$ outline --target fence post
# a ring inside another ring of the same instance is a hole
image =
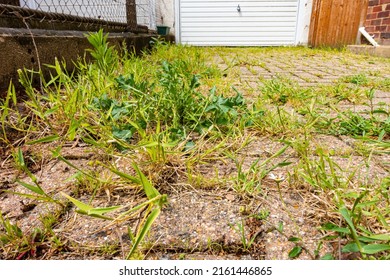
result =
[[[126,0],[126,13],[128,29],[131,31],[136,30],[137,28],[137,22],[136,9],[136,5],[135,0]]]

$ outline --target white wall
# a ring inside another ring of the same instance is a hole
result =
[[[157,0],[157,24],[159,25],[163,25],[171,27],[170,32],[171,34],[175,34],[175,0]]]
[[[311,14],[312,12],[313,0],[300,0],[300,4],[299,11],[297,26],[297,35],[296,44],[299,45],[306,45],[308,44],[308,40],[310,25]]]

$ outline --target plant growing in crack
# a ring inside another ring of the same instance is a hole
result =
[[[285,180],[285,177],[271,173],[268,177],[276,183],[280,200],[284,207],[290,219],[293,223],[295,227],[297,233],[299,234],[299,228],[291,212],[288,208],[283,198],[280,184]],[[298,257],[301,253],[303,248],[301,245],[301,237],[290,237],[287,241],[293,242],[295,246],[294,247],[289,253],[289,258],[294,258]]]
[[[246,252],[248,251],[253,244],[257,237],[260,233],[261,231],[256,232],[256,233],[251,236],[247,236],[247,234],[245,230],[245,223],[242,219],[241,221],[236,223],[236,225],[232,228],[240,235],[240,239],[243,247],[243,251]]]

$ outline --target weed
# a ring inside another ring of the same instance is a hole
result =
[[[54,198],[43,190],[43,189],[40,185],[36,176],[32,174],[26,165],[25,162],[23,154],[20,148],[19,147],[17,154],[17,156],[15,156],[16,163],[19,168],[26,173],[31,180],[33,184],[31,184],[24,182],[20,180],[16,180],[16,182],[20,184],[20,185],[34,193],[35,194],[29,195],[31,194],[20,193],[14,192],[14,194],[20,195],[26,197],[41,201],[46,202],[54,203],[62,207],[65,207],[63,203],[57,199]]]
[[[282,77],[278,77],[270,80],[263,81],[263,85],[260,89],[264,96],[271,100],[272,104],[279,105],[284,105],[288,102],[293,103],[291,104],[298,105],[304,103],[306,99],[311,98],[312,94],[310,89],[303,89],[296,83],[286,78]]]
[[[293,242],[295,246],[294,247],[288,254],[289,258],[293,259],[298,257],[302,252],[302,248],[303,249],[300,245],[301,239],[297,237],[290,237],[288,240],[288,241]]]
[[[240,239],[243,247],[243,251],[246,252],[248,251],[255,241],[255,240],[260,232],[257,233],[252,236],[248,237],[246,232],[245,229],[245,223],[242,219],[241,222],[237,222],[235,226],[233,227],[236,232],[240,235]]]
[[[104,35],[102,28],[101,30],[95,33],[90,33],[87,37],[88,41],[93,47],[93,49],[88,49],[88,51],[95,60],[98,67],[105,75],[109,75],[118,68],[118,63],[119,59],[118,55],[113,46],[109,47],[107,40],[108,34]]]
[[[259,158],[252,163],[247,171],[243,171],[243,162],[238,162],[235,156],[226,151],[226,155],[234,161],[237,169],[237,175],[234,179],[234,189],[240,193],[244,193],[253,194],[261,191],[261,183],[263,178],[267,176],[270,172],[279,167],[284,167],[289,165],[292,163],[285,160],[275,164],[269,165],[273,159],[277,158],[283,154],[289,146],[287,145],[283,147],[273,155],[261,162]]]
[[[368,191],[363,191],[356,199],[351,209],[348,209],[343,203],[339,208],[339,213],[347,226],[340,227],[332,223],[327,223],[321,228],[324,230],[335,232],[342,238],[347,238],[352,240],[340,250],[344,253],[352,253],[359,252],[362,258],[366,259],[373,255],[377,255],[379,257],[378,253],[383,253],[382,256],[388,258],[385,254],[390,252],[390,236],[387,234],[375,234],[361,224],[364,213],[370,213],[363,210],[364,208],[371,207],[378,201],[372,201],[362,202],[363,198],[368,194]]]
[[[122,256],[129,259],[142,258],[145,238],[167,202],[167,196],[161,193],[166,183],[174,188],[181,186],[212,188],[229,185],[242,195],[252,196],[262,191],[263,179],[272,171],[290,164],[289,160],[279,159],[291,145],[298,154],[300,160],[289,180],[296,179],[298,184],[314,187],[316,192],[335,195],[334,202],[325,211],[338,210],[342,230],[325,224],[323,228],[352,243],[344,250],[357,251],[365,258],[388,258],[388,242],[382,233],[388,228],[388,179],[381,181],[353,206],[360,194],[351,192],[359,165],[348,173],[336,163],[337,149],[329,151],[318,148],[314,155],[310,151],[310,144],[318,132],[355,137],[361,145],[359,153],[369,156],[388,154],[389,114],[384,103],[379,110],[375,100],[375,89],[389,89],[389,79],[381,77],[381,73],[369,72],[350,76],[331,85],[318,88],[304,88],[288,78],[280,76],[270,80],[263,80],[260,87],[242,84],[239,68],[245,67],[254,74],[256,65],[270,71],[266,57],[278,57],[287,50],[299,59],[304,56],[316,56],[327,59],[334,55],[327,50],[312,50],[301,48],[247,48],[244,55],[232,55],[232,48],[200,48],[170,44],[155,40],[152,49],[140,56],[129,53],[121,54],[108,43],[108,36],[100,32],[87,35],[92,47],[87,51],[93,59],[91,64],[80,58],[75,64],[78,70],[68,74],[66,63],[56,60],[53,65],[48,65],[52,74],[46,81],[41,74],[27,70],[19,70],[19,78],[28,98],[22,107],[12,83],[4,100],[0,100],[0,142],[2,149],[12,152],[17,170],[27,175],[28,179],[15,181],[30,192],[17,194],[45,203],[55,203],[65,212],[71,204],[79,214],[103,220],[111,227],[138,220],[138,225],[128,225],[131,250]],[[63,242],[52,230],[60,218],[54,214],[40,217],[44,229],[25,232],[5,218],[1,220],[6,232],[1,234],[2,245],[9,258],[38,257],[37,250],[48,244],[54,248],[62,248]],[[51,159],[63,162],[75,172],[68,180],[76,179],[75,188],[68,193],[62,193],[62,199],[45,190],[34,170],[44,158],[38,153],[27,154],[23,145],[27,144],[32,150],[43,143],[54,146]],[[251,135],[262,134],[287,144],[276,153],[262,160],[255,158],[246,168],[238,153],[249,143],[248,131]],[[98,151],[106,155],[104,159],[84,168],[63,156],[61,151],[70,141],[74,147],[87,145],[93,152]],[[137,190],[139,200],[121,204],[110,202],[111,193],[123,187]],[[233,226],[240,235],[244,251],[251,251],[257,235],[247,236],[249,223],[244,220]],[[340,112],[334,107],[341,101],[368,105],[367,113]],[[227,163],[234,162],[237,174],[225,177],[215,162]],[[294,248],[289,255],[294,259],[305,249],[301,237],[291,237]],[[98,251],[105,254],[118,253],[118,245],[103,244]],[[108,202],[102,207],[95,206],[100,192],[106,192]],[[221,70],[211,63],[219,57],[227,63],[227,69]],[[249,218],[265,220],[271,213],[267,210],[263,210]],[[41,78],[41,86],[38,91],[31,82],[38,74]],[[279,199],[283,202],[280,178],[274,177],[279,193]],[[248,92],[258,94],[254,100],[244,98]],[[240,210],[249,215],[249,210],[244,206]],[[198,169],[202,165],[208,169],[206,173]],[[283,233],[283,222],[276,229]],[[237,90],[232,84],[239,85],[243,92]],[[181,175],[186,181],[176,182]],[[334,110],[338,116],[329,116]],[[85,201],[81,193],[89,196]],[[295,64],[287,61],[289,68]]]
[[[367,136],[378,136],[381,134],[390,134],[390,117],[384,120],[379,119],[372,115],[372,118],[367,118],[357,113],[348,111],[346,112],[339,113],[337,122],[332,122],[330,129],[331,133],[337,135],[346,135],[366,137]]]
[[[351,83],[356,85],[361,86],[367,85],[369,81],[368,77],[364,73],[360,73],[360,74],[349,76],[346,77],[342,80],[347,83]]]
[[[51,228],[49,231],[43,230],[39,228],[35,228],[30,232],[23,232],[17,224],[12,224],[8,219],[4,219],[0,211],[0,225],[4,228],[4,233],[0,232],[0,247],[3,251],[2,258],[7,259],[36,259],[41,255],[43,250],[50,246],[59,247],[62,245],[61,241],[51,232]]]
[[[334,161],[330,155],[325,153],[321,149],[317,151],[319,157],[311,159],[305,156],[304,155],[302,159],[297,167],[299,176],[307,183],[312,186],[318,188],[322,190],[343,189],[348,187],[352,179],[358,170],[359,166],[355,167],[348,175],[343,175],[345,169],[343,168]]]

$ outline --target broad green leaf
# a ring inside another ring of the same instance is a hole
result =
[[[342,206],[339,211],[348,224],[350,228],[352,234],[355,241],[358,242],[357,237],[357,233],[354,225],[350,216],[349,211],[344,207],[346,206]]]
[[[359,236],[359,240],[363,242],[370,243],[374,241],[390,241],[390,235],[386,234],[380,234],[382,235],[377,235],[363,236]]]
[[[298,257],[301,253],[302,251],[302,247],[298,246],[295,246],[289,253],[289,255],[288,253],[289,258],[294,258]]]
[[[19,148],[18,147],[18,152],[17,156],[18,158],[18,162],[22,168],[25,168],[26,167],[25,164],[23,153],[21,149]]]
[[[28,198],[35,200],[50,202],[54,202],[54,198],[53,200],[51,197],[44,195],[36,195],[24,193],[14,192],[9,192],[9,193],[20,196]],[[9,191],[4,191],[7,192]]]
[[[371,235],[368,237],[375,240],[390,241],[390,234],[379,234],[377,235]]]
[[[387,251],[390,250],[390,245],[384,244],[369,244],[362,247],[362,253],[369,254],[373,254],[378,253],[383,251]]]
[[[137,173],[140,179],[141,183],[142,187],[143,186],[145,193],[149,200],[155,197],[160,195],[160,193],[154,188],[152,184],[146,177],[135,163],[134,162],[133,166]]]
[[[184,151],[188,151],[192,149],[196,146],[195,142],[191,141],[189,141],[185,144]]]
[[[133,136],[133,130],[131,129],[125,129],[114,127],[112,129],[113,136],[118,139],[120,139],[126,141],[132,138]]]
[[[328,253],[326,254],[322,257],[319,259],[324,260],[334,260],[334,256],[332,254]]]
[[[290,237],[288,240],[288,241],[293,242],[297,242],[301,240],[300,238],[296,237]]]
[[[68,137],[67,137],[69,141],[73,141],[75,139],[77,131],[80,127],[81,126],[80,123],[82,121],[73,119],[72,120],[67,133]]]
[[[149,147],[154,147],[159,146],[160,143],[156,141],[151,141],[149,142],[148,142],[144,144],[140,145],[140,146],[148,148]]]
[[[356,243],[350,243],[346,245],[342,248],[342,252],[345,253],[350,253],[359,252],[359,249]]]
[[[140,179],[137,178],[128,174],[122,172],[118,170],[113,168],[109,168],[111,172],[112,172],[121,177],[133,183],[137,184],[141,184],[141,183]]]
[[[356,206],[356,208],[363,208],[369,206],[375,205],[379,202],[381,201],[379,200],[375,200],[366,202],[360,203],[359,202]]]
[[[51,135],[46,137],[45,137],[32,141],[31,141],[26,144],[31,145],[39,143],[48,143],[53,142],[61,138],[57,135]]]
[[[32,191],[37,194],[44,196],[46,195],[44,191],[38,186],[35,186],[24,182],[19,180],[16,180],[16,182],[20,184],[24,187]]]
[[[89,211],[88,212],[89,215],[102,215],[106,213],[114,211],[122,207],[123,206],[110,206],[112,207],[98,208],[94,208]]]
[[[135,251],[137,248],[139,244],[144,238],[147,233],[150,229],[153,223],[159,215],[161,211],[160,208],[155,208],[149,215],[139,234],[138,234],[131,250],[127,256],[126,260],[127,259],[130,259],[132,255]]]
[[[138,205],[133,208],[126,211],[120,214],[115,220],[120,220],[122,217],[127,216],[134,212],[139,210],[144,207],[151,204],[155,204],[160,206],[160,207],[167,202],[167,200],[166,195],[161,195],[149,200],[142,203]]]
[[[72,202],[75,205],[82,211],[86,214],[92,209],[93,209],[93,207],[82,202],[62,192],[61,191],[61,195],[62,195]]]
[[[107,220],[114,220],[113,218],[102,215],[96,214],[88,214],[87,212],[87,214],[82,211],[75,210],[77,211],[75,212],[81,213],[79,214],[87,215],[91,217],[102,219]]]
[[[276,165],[279,167],[284,167],[289,165],[293,163],[291,162],[284,161],[279,163]]]
[[[328,223],[324,224],[321,228],[321,229],[329,231],[333,231],[341,233],[350,234],[350,230],[347,228],[343,228],[339,227],[336,225],[332,223]]]
[[[360,242],[369,243],[374,242],[372,241],[376,241],[376,240],[365,236],[359,236],[358,239]]]
[[[77,212],[81,214],[86,215],[93,217],[109,220],[113,220],[113,218],[108,217],[101,215],[108,212],[113,211],[121,207],[122,206],[116,206],[104,208],[95,208],[80,201],[71,197],[65,193],[61,192],[61,194],[71,201],[74,205],[76,205],[79,209]]]
[[[284,228],[283,222],[281,220],[278,224],[277,230],[281,233],[283,232]]]

